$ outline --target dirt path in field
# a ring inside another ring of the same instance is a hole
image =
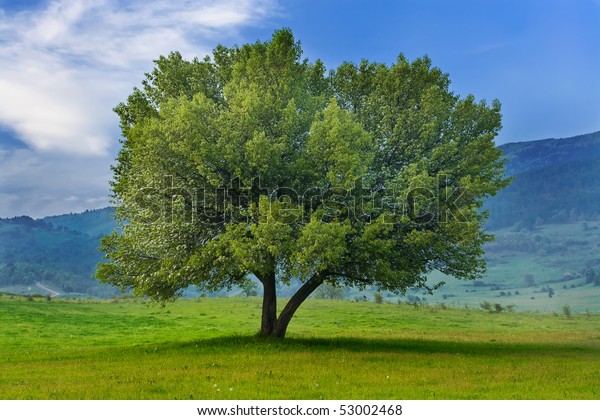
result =
[[[60,295],[60,293],[50,289],[41,284],[42,283],[37,282],[36,285],[36,286],[45,291],[49,293],[50,293],[51,297],[55,297]]]

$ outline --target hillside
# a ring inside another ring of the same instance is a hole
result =
[[[77,214],[69,214],[56,216],[52,216],[43,218],[44,222],[48,223],[57,228],[63,227],[73,231],[78,231],[86,234],[92,237],[100,237],[113,230],[115,223],[114,219],[112,218],[113,212],[112,208],[108,207],[102,209],[94,210],[90,210]]]
[[[432,296],[418,293],[407,296],[413,300],[418,298],[432,304],[443,304],[457,306],[479,307],[480,303],[486,301],[499,304],[506,309],[510,309],[512,304],[516,310],[552,312],[561,312],[565,305],[579,313],[589,311],[600,311],[600,222],[579,222],[575,223],[540,225],[531,230],[506,228],[495,231],[496,241],[486,245],[486,259],[488,263],[488,270],[484,277],[475,281],[458,281],[438,273],[431,276],[433,281],[446,281],[445,285]]]
[[[440,303],[478,305],[481,300],[495,300],[507,305],[516,304],[519,309],[555,310],[566,303],[580,310],[600,310],[600,288],[595,285],[595,277],[586,278],[587,271],[600,274],[600,132],[564,139],[551,139],[502,145],[507,162],[508,174],[515,177],[513,183],[495,197],[490,198],[486,206],[492,212],[487,227],[496,234],[497,240],[486,248],[488,275],[477,282],[460,282],[433,275],[432,280],[447,280],[447,284],[435,296],[424,296],[416,291],[400,298]],[[0,220],[0,290],[8,292],[48,294],[48,289],[64,295],[110,297],[118,293],[117,289],[99,284],[92,276],[101,257],[97,250],[99,237],[115,228],[111,207],[82,213],[47,217],[36,221],[26,216]],[[347,298],[372,299],[375,290],[359,291],[347,289],[333,295]],[[529,274],[535,278],[535,285],[526,286],[523,279]],[[291,288],[282,285],[278,293],[283,297],[289,295]],[[540,299],[551,287],[555,292],[552,298]],[[398,298],[391,295],[384,295],[389,301]],[[239,289],[223,293],[240,294]]]
[[[600,132],[563,139],[552,139],[508,144],[500,146],[507,161],[507,174],[514,177],[513,183],[496,196],[489,199],[486,206],[491,214],[488,225],[491,230],[514,225],[518,223],[529,228],[536,224],[553,223],[570,223],[586,220],[597,220],[600,216]]]
[[[56,291],[60,294],[77,294],[109,297],[117,293],[115,288],[99,284],[93,277],[96,265],[102,257],[98,251],[98,241],[101,235],[110,231],[114,225],[111,215],[112,209],[101,209],[78,214],[74,214],[35,220],[26,216],[0,220],[0,288],[5,291],[17,293],[49,294],[48,290]]]
[[[567,138],[557,139],[549,139],[533,141],[510,143],[499,146],[503,151],[505,159],[507,157],[507,171],[509,175],[514,175],[548,167],[554,165],[600,158],[600,131],[598,132]]]

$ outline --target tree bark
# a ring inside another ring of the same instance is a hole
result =
[[[296,293],[292,297],[282,311],[277,320],[275,328],[271,335],[278,338],[284,338],[290,321],[292,317],[298,308],[308,297],[312,292],[322,284],[325,278],[325,274],[316,274],[299,288]]]
[[[263,276],[257,276],[263,285],[263,294],[262,317],[260,335],[263,336],[270,336],[273,334],[277,321],[276,289],[275,273],[271,272]]]

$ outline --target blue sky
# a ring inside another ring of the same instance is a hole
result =
[[[152,60],[175,49],[188,58],[207,55],[217,43],[229,45],[268,39],[276,28],[290,27],[301,41],[307,59],[320,58],[332,69],[345,60],[357,62],[364,58],[391,64],[402,51],[410,60],[428,54],[435,65],[450,74],[452,90],[461,95],[472,93],[479,99],[499,99],[503,105],[503,127],[497,143],[572,136],[600,130],[600,0],[446,0],[357,1],[349,0],[141,1],[89,0],[28,1],[0,0],[0,217],[28,214],[35,217],[107,206],[110,166],[118,149],[118,122],[111,109],[126,97],[152,67]]]

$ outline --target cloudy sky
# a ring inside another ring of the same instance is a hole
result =
[[[369,60],[390,63],[403,51],[410,60],[428,54],[435,64],[450,75],[453,90],[462,95],[473,93],[478,99],[498,99],[503,103],[504,127],[497,143],[572,136],[600,130],[600,0],[445,0],[338,0],[146,1],[88,0],[28,1],[0,0],[0,218],[24,214],[39,217],[108,206],[110,167],[118,150],[118,121],[111,109],[126,97],[152,67],[152,60],[178,49],[187,59],[208,54],[219,43],[230,45],[268,39],[276,28],[290,27],[301,41],[307,59],[321,58],[330,69],[345,61]]]

